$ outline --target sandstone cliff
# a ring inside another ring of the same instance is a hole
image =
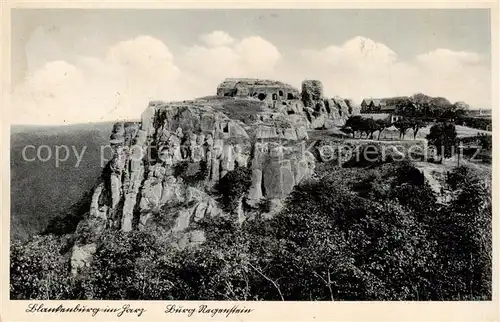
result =
[[[323,128],[327,123],[340,124],[353,112],[342,98],[324,98],[321,82],[317,81],[303,81],[302,93],[289,85],[280,82],[245,79],[229,79],[220,84],[215,98],[178,102],[151,101],[141,117],[141,122],[119,122],[114,125],[110,138],[110,145],[114,155],[104,170],[102,181],[95,189],[89,214],[78,225],[71,258],[73,273],[77,273],[79,268],[89,264],[95,251],[95,241],[104,231],[112,229],[127,232],[144,229],[160,229],[164,234],[172,237],[174,247],[187,247],[204,241],[204,232],[196,228],[195,223],[206,217],[229,216],[221,208],[211,192],[214,185],[229,172],[241,166],[251,169],[251,186],[240,202],[239,217],[243,220],[257,210],[261,201],[267,200],[276,205],[293,190],[294,186],[313,175],[316,161],[312,153],[305,150],[304,141],[308,139],[308,128]]]

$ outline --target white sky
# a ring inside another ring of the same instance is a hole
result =
[[[13,124],[62,124],[138,118],[150,100],[168,100],[189,99],[214,94],[218,83],[227,77],[255,77],[281,80],[299,88],[303,79],[317,79],[323,81],[326,96],[339,95],[359,102],[363,97],[380,97],[413,94],[419,92],[434,96],[443,96],[453,102],[462,100],[476,108],[491,108],[490,71],[491,67],[489,11],[485,10],[221,10],[207,11],[203,10],[78,10],[14,10],[12,17],[12,34]]]

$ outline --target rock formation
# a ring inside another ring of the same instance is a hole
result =
[[[242,78],[230,78],[221,83],[217,89],[217,97],[223,97],[242,98],[258,100],[263,102],[276,113],[281,114],[287,117],[288,121],[295,125],[303,125],[309,128],[321,128],[337,126],[342,126],[350,115],[358,115],[361,109],[350,100],[345,100],[337,96],[330,98],[324,97],[323,86],[321,82],[317,80],[306,80],[302,82],[302,88],[300,92],[295,88],[290,85],[277,81]],[[272,116],[267,115],[262,115],[263,120]]]
[[[309,128],[325,127],[329,120],[339,123],[353,112],[345,101],[339,98],[324,98],[321,82],[317,81],[304,81],[301,92],[289,85],[274,81],[247,79],[226,79],[217,89],[217,97],[213,99],[173,102],[152,101],[141,115],[141,122],[118,122],[113,127],[110,139],[112,156],[103,172],[102,181],[95,189],[89,214],[77,226],[77,238],[71,254],[72,271],[76,274],[81,267],[88,266],[95,251],[95,241],[106,229],[115,229],[124,232],[145,229],[152,225],[162,227],[167,235],[178,236],[174,243],[176,247],[188,247],[205,241],[203,231],[195,228],[197,222],[207,217],[226,216],[210,192],[212,187],[223,177],[238,167],[249,167],[251,171],[251,185],[241,202],[245,203],[246,208],[240,205],[238,212],[239,219],[245,220],[245,211],[256,211],[260,202],[267,199],[274,205],[281,205],[281,199],[285,198],[297,184],[313,175],[315,166],[315,157],[304,148]],[[220,104],[222,98],[238,100],[234,103],[256,100],[260,101],[268,107],[254,115],[255,122],[250,125],[228,117]]]
[[[316,108],[317,104],[321,104],[323,100],[323,87],[321,82],[316,80],[306,80],[302,82],[302,100],[304,103],[305,107],[312,108]]]
[[[278,102],[295,100],[300,97],[299,91],[290,85],[278,81],[253,79],[247,78],[228,78],[217,87],[217,96],[244,97],[256,98],[262,101],[271,102]]]

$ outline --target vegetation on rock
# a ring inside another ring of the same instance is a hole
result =
[[[153,229],[141,232],[109,232],[100,236],[93,264],[74,279],[68,278],[68,267],[61,254],[65,244],[64,238],[48,236],[37,238],[25,245],[13,244],[11,254],[12,298],[79,299],[275,300],[491,300],[491,199],[488,189],[475,174],[465,167],[457,168],[448,175],[447,186],[450,192],[450,202],[439,205],[420,172],[408,163],[389,163],[368,170],[333,167],[318,168],[318,178],[299,184],[286,200],[284,210],[267,220],[256,217],[239,225],[229,217],[205,218],[201,223],[207,238],[205,244],[180,250],[170,246],[171,240]],[[248,187],[248,169],[238,168],[225,176],[220,187],[225,194],[230,209]]]
[[[233,212],[237,207],[239,203],[241,197],[247,192],[250,187],[251,183],[251,169],[244,167],[239,167],[234,170],[229,172],[223,177],[219,181],[215,186],[214,189],[219,196],[219,200],[221,204],[223,209],[228,212]]]

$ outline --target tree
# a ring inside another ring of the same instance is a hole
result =
[[[482,133],[476,136],[482,149],[484,149],[488,151],[491,151],[492,149],[492,136],[487,134]]]
[[[373,133],[377,131],[378,131],[378,126],[376,122],[376,121],[371,118],[363,118],[361,121],[361,131],[365,133],[367,138],[373,138]]]
[[[355,116],[351,116],[346,122],[344,127],[344,131],[346,134],[349,128],[352,132],[354,137],[356,132],[360,132],[360,139],[363,133],[365,133],[367,138],[373,138],[373,133],[379,130],[378,124],[371,118],[365,118],[361,116],[357,115]]]
[[[219,181],[214,188],[216,192],[219,196],[218,198],[224,210],[229,212],[233,212],[238,206],[240,199],[244,194],[250,188],[251,182],[251,176],[252,170],[248,168],[244,167],[239,167],[234,170],[229,172],[223,177]]]
[[[407,117],[414,117],[418,114],[417,107],[416,103],[415,103],[410,99],[406,99],[404,100],[399,100],[397,104],[396,109],[398,112],[398,114]]]
[[[282,264],[285,272],[280,282],[285,299],[304,300],[365,300],[424,299],[430,297],[430,287],[423,272],[428,272],[427,262],[432,253],[432,246],[428,243],[425,229],[418,221],[415,214],[390,201],[379,202],[360,197],[343,184],[338,176],[327,176],[318,181],[299,185],[287,201],[287,209],[274,217],[271,223],[274,228],[274,235],[279,240],[284,240],[281,247],[286,250],[274,260]]]
[[[448,158],[452,156],[457,140],[457,135],[454,123],[447,122],[442,123],[438,123],[432,126],[429,133],[426,137],[430,145],[432,145],[436,150],[437,155],[441,156],[440,161],[442,164],[443,158]]]
[[[461,118],[467,115],[467,113],[470,109],[470,106],[464,102],[455,102],[450,109],[451,113],[450,118],[456,120]]]
[[[442,209],[432,226],[434,230],[433,236],[439,247],[438,259],[445,270],[439,272],[435,285],[441,297],[453,300],[491,300],[492,292],[491,285],[492,271],[492,229],[491,222],[492,218],[491,189],[480,176],[467,167],[462,166],[456,168],[449,173],[446,182],[448,188],[451,193],[451,199],[448,205]]]
[[[394,125],[399,131],[400,135],[400,139],[404,139],[404,137],[406,133],[412,126],[412,125],[407,118],[402,118],[400,119],[394,123]]]
[[[363,127],[363,123],[364,119],[363,117],[359,115],[354,115],[356,116],[352,116],[347,119],[344,127],[352,129],[353,137],[355,137],[356,132],[363,132],[362,131]],[[360,134],[361,137],[361,133]]]
[[[419,130],[427,125],[426,122],[420,119],[416,118],[413,118],[409,120],[409,123],[411,126],[412,131],[413,129],[414,139],[415,140]]]
[[[377,121],[376,119],[377,129],[379,131],[378,136],[378,140],[380,140],[380,138],[382,131],[391,126],[391,123],[387,120],[382,119],[378,119]]]

